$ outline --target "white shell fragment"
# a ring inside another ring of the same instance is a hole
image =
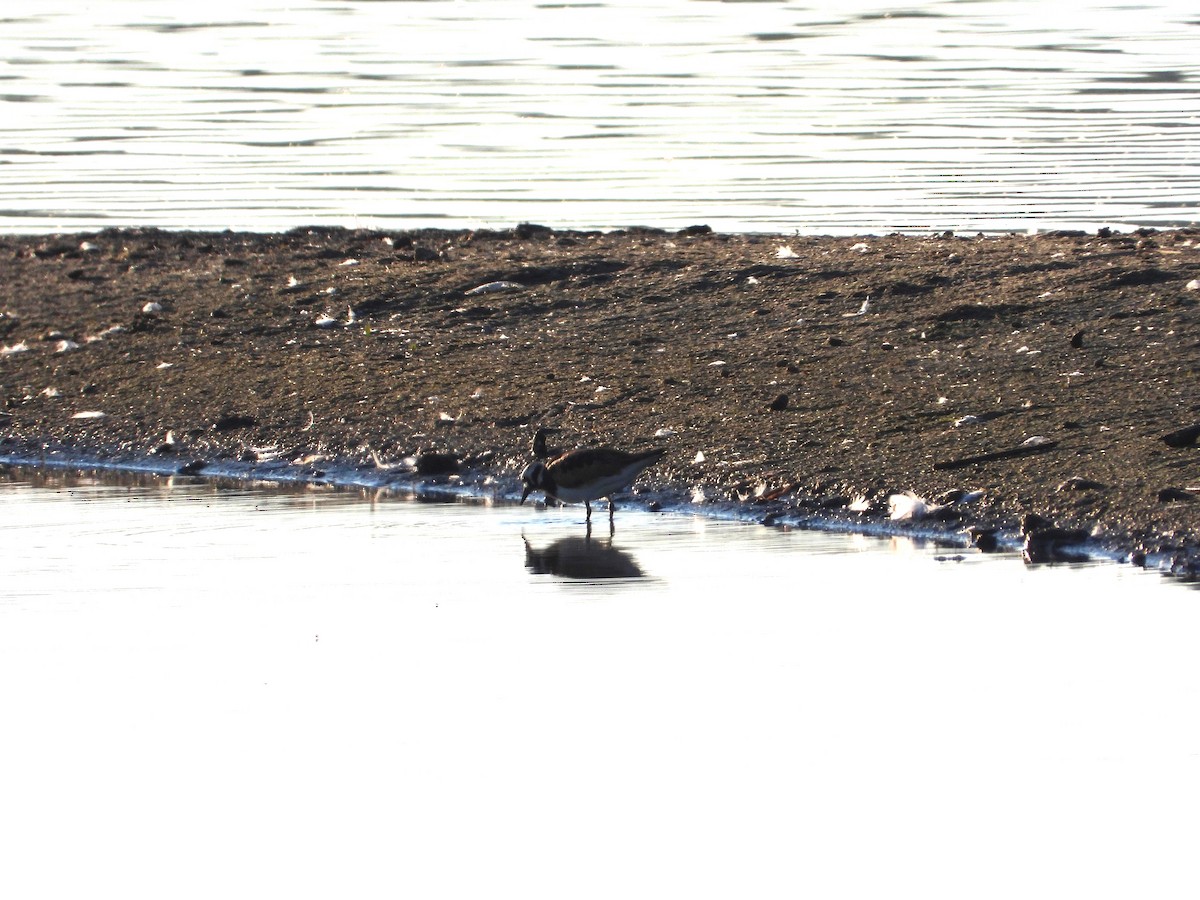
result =
[[[1200,290],[1200,279],[1193,279],[1187,283],[1186,290],[1191,291],[1195,291]]]
[[[91,343],[102,340],[125,331],[124,326],[117,324],[103,330],[94,335],[87,336],[85,339],[86,342]]]
[[[30,351],[28,345],[23,341],[22,341],[10,346],[6,345],[0,348],[0,355],[8,355],[26,352]]]
[[[790,247],[785,245],[778,248],[775,255],[779,259],[794,259],[799,257]]]
[[[316,318],[313,323],[315,327],[326,329],[331,328],[338,323],[337,319],[325,313]]]
[[[95,410],[79,411],[71,417],[74,419],[81,420],[104,418],[107,414],[102,411]]]
[[[926,518],[935,512],[940,511],[943,507],[937,505],[910,492],[889,495],[888,501],[891,521],[908,521]]]
[[[517,290],[525,290],[524,285],[515,282],[507,281],[494,281],[480,285],[465,292],[466,296],[478,295]]]
[[[77,349],[81,346],[77,343],[68,339],[64,339],[57,342],[56,347],[56,352],[61,353]]]
[[[844,313],[842,317],[846,318],[857,317],[862,316],[868,313],[871,307],[870,296],[864,300],[860,307],[856,312]]]
[[[159,314],[164,310],[161,304],[155,301],[150,301],[143,306],[141,312],[146,315],[155,315]]]

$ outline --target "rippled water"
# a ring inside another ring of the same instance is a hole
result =
[[[122,897],[629,897],[886,897],[911,884],[926,898],[1045,896],[1194,897],[1200,792],[1196,592],[1128,567],[1027,568],[1014,558],[951,555],[912,543],[827,535],[620,510],[616,535],[585,543],[580,510],[405,501],[357,492],[264,489],[179,479],[112,482],[17,473],[0,484],[4,579],[0,603],[0,894],[26,898],[92,896],[99,885],[119,884]]]
[[[225,0],[185,5],[123,0],[9,0],[0,12],[0,231],[45,231],[121,225],[272,230],[311,224],[387,227],[508,225],[529,220],[562,227],[679,226],[702,222],[726,231],[980,230],[1194,223],[1200,216],[1200,14],[1191,2],[1049,4],[1036,0],[805,3],[791,2],[444,0],[432,2]]]

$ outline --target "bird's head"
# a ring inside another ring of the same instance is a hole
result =
[[[523,504],[532,491],[544,488],[547,476],[546,465],[540,460],[535,460],[526,467],[520,475],[524,486],[520,502]]]

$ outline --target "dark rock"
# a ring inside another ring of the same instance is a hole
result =
[[[1072,490],[1076,491],[1103,490],[1109,488],[1106,484],[1082,477],[1075,476],[1067,479],[1058,485],[1057,490],[1060,492]]]
[[[1074,334],[1070,340],[1070,345],[1076,349],[1081,349],[1084,344],[1084,330],[1081,329]]]
[[[209,465],[203,460],[197,459],[189,462],[181,466],[176,470],[178,474],[185,475],[196,475],[203,471]]]
[[[428,476],[454,473],[458,471],[460,464],[459,458],[456,454],[448,452],[426,452],[417,455],[415,461],[415,469],[418,474]]]
[[[1022,521],[1022,533],[1025,538],[1023,553],[1026,562],[1033,564],[1061,562],[1085,562],[1089,560],[1088,554],[1078,549],[1079,545],[1086,543],[1090,537],[1089,533],[1082,529],[1066,529],[1058,527],[1050,519],[1031,513],[1026,515]]]
[[[769,408],[774,411],[782,411],[787,409],[789,404],[789,396],[785,393],[781,393],[769,404]]]
[[[1162,441],[1172,448],[1181,448],[1189,446],[1195,443],[1200,436],[1200,423],[1179,429],[1162,436]]]
[[[1157,499],[1159,503],[1182,502],[1191,502],[1200,499],[1200,496],[1193,492],[1182,489],[1172,487],[1168,487],[1160,490],[1157,495]]]
[[[537,237],[546,237],[552,234],[552,229],[546,226],[532,223],[520,223],[514,230],[515,235],[518,239],[527,240]]]
[[[987,553],[996,552],[999,548],[999,541],[996,528],[984,528],[973,526],[967,532],[973,545],[982,552]]]
[[[221,432],[253,427],[258,424],[256,419],[252,416],[232,414],[222,416],[215,421],[211,427],[213,431]]]

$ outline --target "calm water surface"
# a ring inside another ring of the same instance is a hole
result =
[[[111,884],[125,897],[299,896],[522,897],[885,897],[911,887],[925,897],[1194,897],[1200,796],[1200,605],[1195,591],[1125,567],[1026,568],[1013,558],[961,558],[918,545],[621,511],[616,536],[583,552],[580,511],[411,502],[351,493],[224,488],[189,480],[122,485],[54,476],[36,486],[17,473],[0,490],[5,580],[0,605],[0,893],[12,898],[88,896]],[[593,566],[590,579],[552,573],[566,564]]]
[[[836,232],[929,229],[979,230],[1194,223],[1200,215],[1200,15],[1193,1],[1048,3],[1037,0],[792,2],[452,0],[376,2],[341,0],[215,0],[197,5],[140,1],[7,0],[0,12],[0,231],[47,231],[122,225],[273,230],[318,223],[382,227],[511,225],[523,220],[578,227],[711,225],[719,230]]]

